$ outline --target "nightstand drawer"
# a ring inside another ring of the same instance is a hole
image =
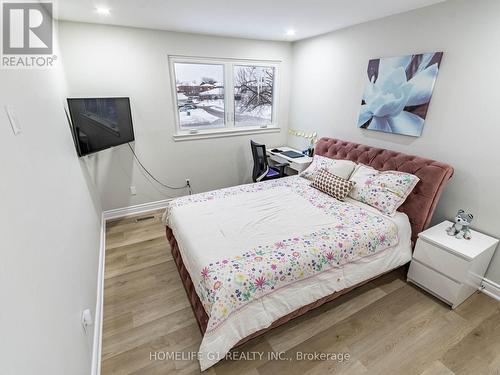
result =
[[[468,261],[441,248],[433,244],[419,238],[417,242],[413,256],[413,258],[417,260],[421,263],[430,267],[459,282],[461,282],[465,280],[470,265]]]
[[[460,290],[461,285],[435,271],[416,261],[411,261],[410,268],[408,274],[408,279],[449,303],[453,305]]]

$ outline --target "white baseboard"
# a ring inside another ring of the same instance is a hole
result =
[[[158,210],[156,209],[166,208],[171,199],[162,200],[148,203],[147,203],[126,207],[104,211],[103,215],[105,220],[108,220],[137,214],[149,211]]]
[[[500,285],[492,281],[485,278],[482,281],[480,289],[482,292],[495,299],[500,302]]]
[[[102,215],[99,256],[97,287],[97,295],[95,312],[92,354],[91,375],[100,375],[101,371],[102,327],[103,325],[103,308],[104,286],[105,255],[106,237],[106,221],[111,219],[118,218],[158,209],[165,208],[171,199],[164,200],[111,210],[104,211]]]
[[[91,371],[91,375],[100,375],[101,371],[101,352],[102,336],[103,314],[104,281],[105,257],[106,235],[106,221],[103,212],[101,220],[101,227],[98,271],[97,288],[97,295],[94,322],[94,329]]]

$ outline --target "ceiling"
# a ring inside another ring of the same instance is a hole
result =
[[[57,4],[57,19],[147,28],[184,32],[270,40],[284,40],[293,41],[321,34],[345,27],[438,3],[446,0],[267,0],[99,0],[59,0]],[[97,6],[110,9],[110,15],[99,15],[96,10]],[[294,36],[287,35],[288,29],[296,32]]]

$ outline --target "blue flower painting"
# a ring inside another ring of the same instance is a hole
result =
[[[443,53],[439,52],[428,53],[387,58],[373,59],[369,61],[367,72],[367,84],[363,95],[358,123],[358,127],[367,129],[419,137],[422,133],[423,127]]]

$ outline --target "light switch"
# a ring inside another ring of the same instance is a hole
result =
[[[18,135],[22,130],[17,119],[17,117],[13,108],[13,107],[6,105],[5,108],[7,115],[13,131],[14,135]]]

